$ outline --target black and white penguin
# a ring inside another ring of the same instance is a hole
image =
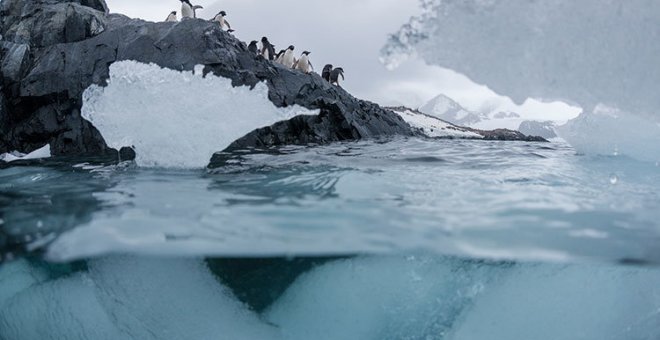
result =
[[[214,17],[213,21],[214,21],[218,22],[222,30],[226,27],[228,32],[232,32],[236,31],[232,29],[230,24],[229,23],[226,19],[226,15],[227,15],[225,11],[221,11]]]
[[[197,5],[192,5],[189,0],[180,0],[182,4],[181,15],[182,19],[185,18],[196,18],[196,11],[197,9],[201,9],[204,7]]]
[[[294,67],[295,69],[300,70],[306,74],[310,73],[313,69],[313,65],[309,59],[309,54],[311,54],[312,53],[308,51],[304,51],[299,59],[296,63]]]
[[[294,53],[295,47],[291,44],[286,50],[282,57],[282,59],[281,64],[288,68],[293,68],[296,61],[295,58]]]
[[[261,54],[265,59],[273,61],[275,57],[275,50],[274,45],[273,45],[269,42],[267,37],[263,37],[261,40],[262,46],[261,50]]]
[[[275,62],[281,64],[282,64],[282,59],[284,54],[286,50],[280,50],[277,54],[275,58]]]
[[[172,11],[167,17],[165,21],[166,22],[176,22],[178,21],[177,17],[177,13],[176,11]]]
[[[330,82],[330,76],[333,69],[333,65],[329,64],[325,65],[322,71],[322,78],[327,81]]]
[[[254,55],[255,56],[259,54],[258,45],[257,47],[258,42],[256,41],[251,41],[249,45],[248,46],[248,51]]]
[[[341,75],[342,80],[345,80],[344,76],[344,72],[343,68],[339,67],[334,69],[333,69],[331,73],[330,74],[330,83],[334,85],[340,86],[339,83],[339,78]]]

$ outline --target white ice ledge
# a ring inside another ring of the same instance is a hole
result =
[[[17,151],[15,151],[8,153],[0,154],[0,161],[9,162],[20,160],[40,159],[47,158],[51,157],[51,152],[49,143],[41,148],[32,152],[28,154],[24,154]]]

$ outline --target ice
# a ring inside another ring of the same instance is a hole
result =
[[[660,286],[660,271],[635,268],[626,269],[607,266],[594,266],[518,265],[507,278],[490,286],[466,313],[462,321],[458,323],[450,339],[586,339],[616,340],[621,339],[656,339],[660,333]]]
[[[224,149],[235,140],[254,130],[297,115],[319,113],[296,106],[279,109],[268,100],[268,87],[261,82],[252,90],[248,87],[232,87],[230,79],[209,75],[202,77],[200,72],[181,72],[162,68],[152,64],[143,64],[132,61],[122,61],[110,65],[110,78],[107,87],[92,86],[85,91],[83,99],[82,115],[100,131],[110,147],[117,148],[134,145],[137,155],[136,163],[144,167],[199,168],[206,166],[213,153]]]
[[[39,159],[52,157],[51,156],[50,144],[48,144],[28,154],[24,154],[17,151],[12,152],[8,153],[0,154],[0,161],[11,162],[18,160],[22,160]]]
[[[267,313],[267,319],[281,328],[284,337],[290,340],[319,339],[442,339],[442,335],[449,331],[460,312],[482,293],[488,282],[500,274],[501,270],[495,267],[467,261],[439,260],[422,257],[386,257],[382,258],[359,258],[331,263],[301,277]]]
[[[564,125],[557,128],[558,135],[566,140],[579,152],[585,154],[592,154],[626,156],[649,162],[657,161],[660,157],[660,124],[652,119],[625,112],[599,104],[592,113],[584,113]]]
[[[27,289],[33,285],[43,281],[47,278],[46,274],[39,270],[34,268],[24,259],[21,259],[16,261],[0,265],[0,308],[14,296],[22,291]]]
[[[609,128],[600,130],[593,126],[585,126],[585,130],[574,129],[575,136],[569,142],[584,152],[603,153],[603,148],[609,148],[606,142],[628,144],[628,154],[646,160],[653,156],[657,162],[658,150],[649,150],[649,141],[658,146],[658,130],[660,98],[657,94],[657,85],[660,79],[660,2],[652,0],[623,1],[611,0],[504,1],[488,0],[424,0],[422,14],[412,19],[390,38],[383,50],[383,61],[393,67],[409,56],[418,56],[428,63],[456,71],[522,104],[528,97],[543,100],[559,100],[582,107],[587,121],[601,104],[630,114],[631,118],[619,119],[615,135],[608,136]],[[641,139],[636,136],[637,131],[642,133]]]
[[[160,259],[115,257],[89,261],[89,272],[74,273],[67,277],[34,285],[14,296],[0,308],[0,340],[22,340],[63,339],[77,340],[100,339],[274,339],[278,336],[273,327],[261,322],[250,310],[235,299],[228,289],[221,285],[206,267],[202,260],[192,259]],[[0,273],[0,280],[6,280],[6,273]]]
[[[129,330],[132,337],[136,339],[272,339],[275,333],[273,328],[260,322],[258,318],[236,299],[211,273],[202,260],[194,259],[157,259],[126,257],[113,257],[90,262],[90,276],[97,286],[97,296],[107,313],[112,316],[118,328],[124,330]]]
[[[69,277],[34,286],[17,295],[6,305],[0,309],[0,340],[30,340],[59,339],[78,340],[97,339],[101,340],[130,339],[112,324],[110,317],[103,309],[96,298],[94,284],[85,274],[76,274]]]
[[[22,260],[0,267],[0,340],[83,339],[228,339],[235,340],[320,339],[437,339],[447,340],[470,339],[657,339],[660,332],[660,269],[605,265],[529,264],[458,259],[449,257],[422,256],[357,257],[329,262],[302,275],[260,316],[243,304],[214,276],[201,259],[117,256],[88,260],[85,266],[58,278],[49,278],[44,267]]]
[[[656,339],[660,331],[660,289],[657,284],[660,279],[660,271],[635,268],[577,265],[489,263],[451,259],[440,261],[423,257],[410,259],[382,258],[361,258],[329,264],[299,278],[267,314],[268,320],[280,326],[286,339],[472,339]]]

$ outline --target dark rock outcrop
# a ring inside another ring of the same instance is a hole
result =
[[[133,60],[177,70],[192,70],[195,65],[205,65],[204,72],[230,78],[234,86],[253,86],[265,80],[269,88],[269,98],[278,108],[295,104],[311,109],[320,109],[320,115],[295,118],[251,133],[235,142],[230,148],[287,144],[318,143],[401,134],[412,135],[412,130],[399,116],[374,104],[356,99],[342,89],[330,85],[315,74],[308,75],[284,68],[249,53],[244,43],[223,31],[215,23],[198,19],[191,19],[176,23],[153,23],[108,13],[104,0],[67,1],[63,0],[5,0],[0,3],[0,33],[3,37],[0,46],[1,70],[0,97],[8,103],[0,112],[0,153],[10,150],[29,152],[50,142],[53,155],[96,155],[117,152],[108,148],[97,130],[80,116],[83,91],[93,84],[104,85],[109,76],[109,65],[116,61]]]

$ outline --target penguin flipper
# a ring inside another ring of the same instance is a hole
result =
[[[202,9],[203,9],[203,6],[198,5],[194,5],[193,8],[193,10]]]

